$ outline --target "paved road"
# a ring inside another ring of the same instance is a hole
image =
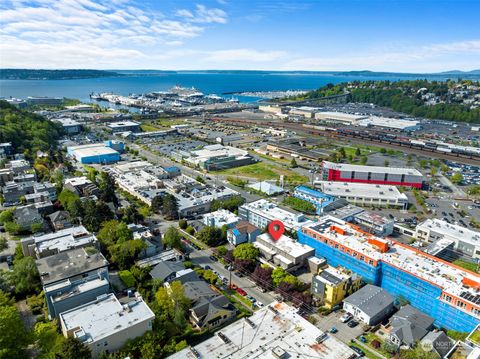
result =
[[[189,246],[190,252],[190,261],[195,264],[200,265],[209,265],[211,268],[222,276],[228,279],[230,278],[230,272],[224,268],[224,266],[219,262],[213,261],[209,258],[212,254],[211,250],[208,249],[204,250],[195,250],[193,247]],[[275,300],[273,296],[269,293],[262,293],[256,285],[246,277],[241,278],[237,276],[232,272],[231,275],[232,282],[246,291],[248,295],[252,296],[264,304],[267,305],[271,303]]]

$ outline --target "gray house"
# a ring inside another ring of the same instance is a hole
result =
[[[344,299],[344,310],[363,322],[369,325],[375,325],[377,324],[389,316],[392,312],[394,308],[394,297],[382,288],[369,284],[366,285],[348,297]]]
[[[399,346],[404,345],[411,347],[418,341],[425,337],[429,331],[433,328],[434,319],[426,314],[409,305],[404,306],[392,317],[388,327],[389,335],[389,340],[393,343]]]
[[[157,264],[150,272],[150,276],[154,279],[159,279],[166,283],[174,281],[179,281],[183,283],[190,281],[196,281],[200,280],[197,274],[194,270],[190,269],[186,269],[182,263],[178,262],[164,261]]]

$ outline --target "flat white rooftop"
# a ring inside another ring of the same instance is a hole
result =
[[[56,250],[59,252],[65,251],[70,249],[84,246],[90,243],[94,244],[97,240],[95,235],[87,231],[83,225],[75,227],[63,229],[55,232],[33,237],[37,250],[40,253],[47,250]]]
[[[270,220],[278,220],[282,221],[286,228],[299,228],[307,222],[302,214],[298,214],[284,209],[279,207],[275,204],[271,202],[264,199],[261,199],[256,201],[245,204],[240,207],[242,207],[257,214]]]
[[[332,336],[323,332],[296,313],[296,309],[284,303],[275,302],[270,305],[261,309],[248,318],[243,318],[219,330],[212,338],[208,339],[192,348],[187,348],[170,356],[169,359],[218,359],[222,358],[241,359],[303,358],[340,359],[355,357],[355,352],[350,348]],[[325,334],[325,338],[320,342],[316,339]]]
[[[125,330],[132,326],[145,321],[154,319],[155,315],[147,305],[141,298],[137,298],[128,304],[122,305],[115,296],[114,294],[109,294],[98,297],[95,301],[83,305],[72,310],[61,313],[59,317],[67,331],[73,330],[73,335],[83,342],[87,344],[98,341],[111,335],[117,332]]]
[[[213,225],[213,223],[218,227],[220,228],[224,225],[231,225],[237,223],[240,219],[240,217],[229,211],[224,209],[221,209],[204,215],[203,218],[205,224],[208,225]]]
[[[436,219],[427,219],[422,223],[417,226],[417,230],[423,229],[437,233],[441,234],[445,238],[449,238],[458,241],[466,242],[476,246],[480,245],[480,233],[467,228],[452,224],[442,220]]]
[[[195,162],[200,162],[205,161],[211,158],[220,157],[231,157],[229,156],[238,157],[244,157],[248,155],[248,151],[229,146],[225,146],[218,144],[206,146],[203,149],[191,152],[192,158]]]
[[[115,122],[108,124],[108,127],[113,128],[119,128],[129,126],[139,126],[140,124],[136,122],[130,121],[121,121],[119,122]]]
[[[338,121],[351,123],[355,123],[359,120],[367,118],[366,117],[366,116],[350,114],[341,112],[323,111],[316,113],[315,118],[318,119],[334,120]]]
[[[280,250],[287,253],[291,256],[296,258],[304,255],[314,250],[312,247],[300,243],[285,235],[283,235],[276,241],[271,238],[270,234],[264,233],[259,236],[254,244],[255,245],[264,243]]]
[[[411,129],[416,127],[419,125],[419,121],[400,119],[382,117],[374,116],[368,117],[370,118],[360,120],[357,124],[360,126],[373,126],[391,128],[400,130]]]
[[[335,196],[357,197],[377,199],[397,200],[408,201],[406,194],[400,192],[396,186],[390,185],[381,185],[346,182],[316,181],[315,184],[321,188],[322,192],[328,195]]]
[[[115,150],[109,147],[102,145],[95,146],[97,147],[80,148],[73,150],[73,155],[76,157],[90,157],[95,156],[110,155],[114,155],[119,153]]]
[[[345,171],[352,171],[366,173],[385,173],[414,176],[423,176],[418,170],[411,168],[388,167],[374,166],[370,166],[350,164],[340,163],[335,163],[327,161],[323,161],[322,166],[325,168],[336,170]]]

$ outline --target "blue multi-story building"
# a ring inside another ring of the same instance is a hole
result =
[[[327,211],[333,208],[338,201],[335,197],[325,194],[317,190],[301,185],[303,186],[297,186],[292,196],[302,199],[311,203],[316,207],[317,214]],[[347,201],[341,201],[345,203]]]
[[[315,248],[317,255],[326,258],[330,265],[344,267],[362,276],[366,282],[380,286],[395,296],[409,301],[411,305],[435,318],[435,326],[468,333],[480,323],[480,275],[468,271],[406,245],[390,240],[378,238],[371,234],[362,231],[359,227],[330,216],[321,217],[319,222],[307,225],[297,232],[299,242]]]

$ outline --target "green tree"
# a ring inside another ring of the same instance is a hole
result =
[[[223,233],[221,229],[213,226],[205,226],[196,234],[196,238],[210,246],[215,246],[220,245],[224,241],[223,237]]]
[[[292,158],[291,162],[290,164],[292,168],[297,168],[298,166],[298,165],[295,158]]]
[[[426,351],[421,347],[423,346],[417,344],[414,348],[410,349],[401,349],[400,352],[399,358],[402,359],[440,359],[439,355],[435,352],[431,351]]]
[[[139,223],[144,218],[139,212],[137,205],[133,204],[130,204],[125,210],[122,217],[122,221],[126,223]]]
[[[234,258],[237,259],[251,260],[255,260],[258,258],[259,254],[259,249],[254,246],[253,244],[249,243],[242,243],[235,248],[233,252]]]
[[[362,157],[361,155],[360,162],[362,165],[366,165],[368,161],[368,160],[367,156],[363,155]]]
[[[277,287],[278,286],[280,282],[284,281],[285,277],[289,274],[282,268],[280,267],[276,267],[272,272],[272,280],[274,287]]]
[[[180,219],[178,223],[179,227],[180,228],[184,230],[187,228],[188,224],[186,220],[184,219]]]
[[[92,354],[90,349],[77,339],[72,337],[68,337],[63,343],[61,352],[57,354],[56,358],[61,359],[91,359]]]
[[[142,251],[146,248],[146,244],[140,239],[135,239],[133,240],[129,240],[125,242],[115,244],[109,247],[109,250],[111,257],[112,262],[116,263],[120,269],[126,269],[131,267],[139,257]]]
[[[34,336],[41,351],[38,358],[54,358],[62,352],[65,340],[64,336],[59,333],[57,329],[58,328],[58,324],[56,320],[52,321],[46,322],[36,322],[34,329]]]
[[[152,199],[151,205],[151,209],[153,213],[161,213],[163,208],[163,197],[158,195]]]
[[[2,305],[0,308],[0,359],[7,359],[26,358],[25,348],[31,342],[31,337],[25,328],[17,310],[14,305]]]
[[[462,174],[460,172],[456,172],[451,176],[450,180],[451,178],[452,183],[456,184],[460,184],[462,183],[464,179]]]
[[[361,156],[361,151],[359,147],[357,147],[355,152],[355,156],[357,157]]]
[[[101,228],[97,235],[97,237],[103,246],[107,247],[113,244],[119,243],[123,243],[129,240],[133,240],[133,234],[131,230],[127,226],[124,222],[120,222],[116,220],[111,220],[103,223]]]
[[[181,241],[182,237],[178,230],[174,227],[170,226],[167,230],[163,236],[162,241],[165,246],[171,248],[182,249],[183,247],[182,243]]]
[[[170,220],[173,220],[178,218],[178,204],[177,200],[173,195],[169,194],[165,194],[163,198],[162,212],[165,217]]]
[[[11,277],[12,283],[15,287],[15,292],[19,294],[23,295],[36,292],[40,290],[40,279],[38,271],[35,262],[34,258],[30,257],[25,257],[15,262],[13,270]]]
[[[199,175],[197,175],[195,179],[197,181],[203,184],[204,184],[206,183],[204,179],[204,178]]]
[[[384,161],[384,166],[387,167],[390,165],[390,162],[387,160]]]
[[[115,181],[114,179],[109,173],[102,171],[100,175],[99,183],[98,185],[100,192],[100,199],[101,199],[106,202],[116,202],[115,189]]]
[[[5,210],[4,209],[1,213],[0,211],[0,225],[3,225],[8,222],[13,222],[14,220],[14,209],[9,209]]]

